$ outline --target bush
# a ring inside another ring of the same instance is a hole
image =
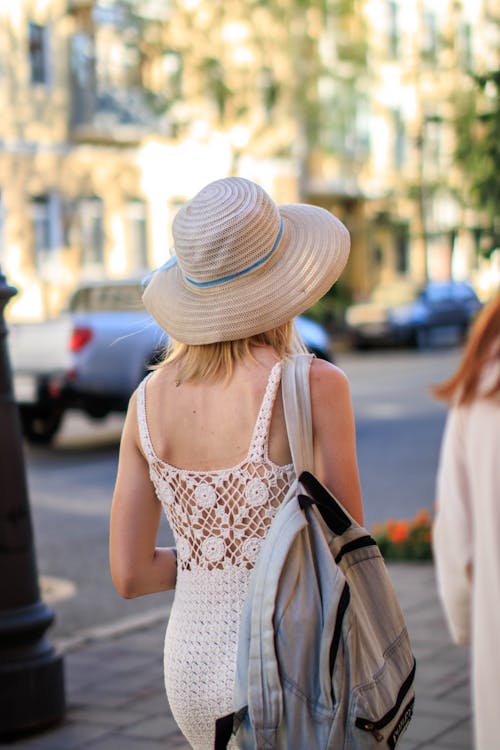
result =
[[[428,510],[420,510],[413,520],[391,520],[374,525],[371,532],[377,543],[383,556],[387,560],[432,560],[431,536],[432,520]]]
[[[344,315],[346,307],[352,302],[352,294],[350,289],[340,279],[326,295],[307,311],[307,315],[323,325],[329,329],[341,329],[344,324]]]

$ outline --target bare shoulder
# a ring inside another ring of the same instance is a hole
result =
[[[176,363],[170,363],[153,370],[147,377],[147,384],[146,384],[148,396],[150,398],[154,398],[159,391],[163,392],[170,390],[175,391],[177,386],[176,381],[177,366]]]
[[[319,402],[325,404],[327,398],[335,394],[337,398],[345,397],[349,398],[350,391],[348,378],[342,369],[324,360],[316,359],[312,359],[310,375],[311,397],[313,404]]]
[[[129,399],[127,411],[122,434],[122,441],[124,437],[135,438],[138,433],[137,407],[138,399],[138,387],[132,394]]]

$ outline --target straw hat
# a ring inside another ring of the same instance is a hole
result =
[[[273,329],[303,312],[324,295],[338,278],[347,261],[350,243],[348,231],[342,223],[327,210],[314,206],[298,204],[277,206],[259,185],[240,177],[229,177],[210,183],[180,209],[174,220],[173,231],[176,255],[154,273],[143,295],[144,305],[161,327],[177,341],[197,345],[244,338]]]

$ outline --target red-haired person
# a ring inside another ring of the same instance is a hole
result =
[[[477,750],[489,750],[499,746],[498,719],[500,707],[500,650],[497,645],[500,632],[500,293],[485,307],[473,325],[461,362],[455,374],[446,382],[434,389],[435,396],[451,403],[443,439],[437,481],[437,515],[434,525],[433,542],[439,590],[453,639],[458,643],[471,643],[475,743]]]

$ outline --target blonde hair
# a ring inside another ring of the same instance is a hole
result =
[[[229,380],[234,372],[235,365],[249,358],[254,359],[253,349],[268,347],[272,348],[280,358],[285,358],[295,353],[307,351],[295,326],[292,320],[269,331],[246,338],[199,345],[189,345],[170,339],[160,362],[152,368],[158,369],[175,362],[178,363],[176,382],[198,382],[202,380]]]
[[[494,361],[498,362],[500,355],[500,293],[497,293],[496,297],[482,310],[473,324],[460,365],[454,375],[446,381],[432,389],[433,394],[436,398],[451,401],[456,401],[458,405],[468,404],[478,396],[482,373],[486,365]],[[500,373],[490,388],[486,392],[480,393],[482,397],[492,399],[497,398],[500,391]]]

